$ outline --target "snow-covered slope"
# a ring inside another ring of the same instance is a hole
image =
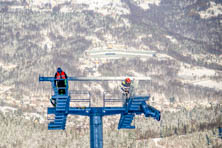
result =
[[[104,118],[104,133],[108,147],[146,147],[151,144],[155,147],[167,146],[167,141],[172,141],[172,147],[178,145],[178,141],[182,140],[185,147],[190,147],[183,140],[188,137],[190,144],[194,143],[194,147],[202,147],[206,142],[206,138],[201,141],[199,146],[197,139],[192,140],[195,131],[199,137],[214,131],[221,122],[220,117],[222,91],[221,90],[222,67],[221,48],[221,3],[217,1],[212,1],[180,0],[72,0],[18,0],[13,3],[6,3],[12,1],[0,0],[0,47],[0,111],[6,115],[10,112],[23,118],[30,120],[30,124],[34,124],[30,131],[38,131],[36,124],[42,123],[42,129],[47,129],[46,116],[47,107],[51,107],[49,99],[53,94],[50,83],[38,82],[38,76],[54,76],[57,67],[61,67],[69,76],[120,77],[118,76],[148,77],[152,79],[138,82],[136,93],[140,95],[150,95],[149,103],[160,110],[163,114],[161,123],[150,119],[145,120],[144,116],[137,116],[137,129],[133,131],[117,131],[119,116]],[[70,142],[77,141],[80,133],[88,143],[88,119],[76,117],[66,120],[71,123],[67,128],[68,132],[56,133],[66,138],[64,143],[53,133],[56,138],[48,140],[58,140],[41,146],[49,147],[53,144],[58,147],[68,147],[72,145],[77,148],[82,146]],[[116,96],[121,95],[119,87],[122,82],[69,82],[70,90],[87,90],[92,92],[92,106],[102,106],[102,95],[105,90]],[[10,122],[7,118],[2,118],[4,121],[0,125],[6,127],[4,133],[8,130],[12,132],[22,131],[17,124],[22,123],[13,120],[14,116]],[[38,132],[37,136],[26,135],[20,139],[13,140],[20,144],[24,137],[29,137],[23,142],[44,141]],[[3,142],[7,143],[10,136],[5,136],[1,142],[0,147],[11,147],[2,145]],[[113,54],[113,58],[102,58],[102,55]],[[147,56],[142,59],[141,55],[150,52],[151,56]],[[46,137],[49,137],[50,132],[45,132]],[[22,144],[17,147],[28,147]],[[72,133],[68,136],[62,135],[68,133]],[[9,127],[15,127],[15,131],[14,130]],[[77,97],[72,94],[72,98]],[[65,145],[66,141],[70,144]]]
[[[218,17],[217,16],[222,14],[222,4],[217,4],[213,1],[210,1],[210,6],[207,10],[201,11],[199,13],[201,18],[206,19],[214,17]]]

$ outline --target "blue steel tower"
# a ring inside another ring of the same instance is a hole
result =
[[[51,82],[54,93],[51,100],[55,100],[56,104],[55,107],[48,107],[48,114],[54,114],[55,116],[53,120],[48,125],[48,130],[65,130],[67,115],[75,115],[88,116],[90,119],[90,148],[103,148],[103,116],[113,115],[120,114],[120,121],[119,119],[118,129],[133,129],[136,127],[131,125],[135,115],[139,115],[143,114],[147,117],[152,117],[158,121],[160,120],[161,116],[159,111],[153,107],[147,104],[146,102],[149,98],[149,96],[135,96],[131,94],[129,98],[125,99],[122,107],[105,107],[105,102],[109,102],[122,101],[122,99],[107,99],[103,98],[104,103],[103,107],[91,107],[90,103],[90,99],[71,99],[68,87],[68,83],[65,88],[59,88],[55,87],[54,83],[54,77],[39,77],[39,81],[47,81]],[[95,78],[73,77],[69,77],[66,81],[108,81],[112,80],[113,81],[120,81],[125,79],[123,78],[111,78],[107,77],[103,78]],[[77,107],[70,107],[70,102],[89,102],[89,107],[83,107],[85,108]],[[59,94],[59,89],[65,89],[65,94]],[[132,86],[131,91],[132,93]]]

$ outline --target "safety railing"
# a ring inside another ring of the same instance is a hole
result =
[[[106,94],[110,93],[109,94],[111,93],[107,91],[104,91],[103,94],[103,107],[105,107],[106,102],[123,102],[123,99],[106,99]]]
[[[91,93],[89,91],[81,90],[73,90],[69,91],[69,94],[80,95],[88,95],[88,97],[86,100],[85,98],[81,99],[71,99],[70,102],[88,102],[89,103],[89,107],[91,107]]]

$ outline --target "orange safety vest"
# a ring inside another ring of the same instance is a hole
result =
[[[65,75],[65,71],[64,73],[62,70],[61,75],[58,71],[56,75],[56,79],[66,79]]]

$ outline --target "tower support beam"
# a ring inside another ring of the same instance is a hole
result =
[[[91,115],[90,118],[90,148],[103,148],[103,131],[102,116],[100,115]]]

